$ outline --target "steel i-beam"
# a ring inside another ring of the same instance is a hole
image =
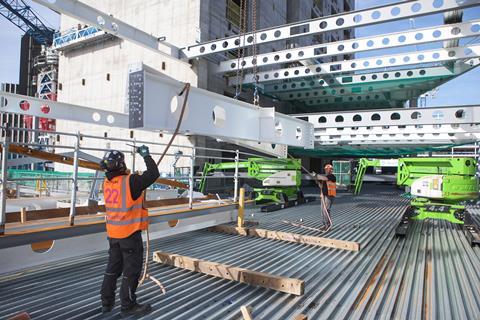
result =
[[[254,33],[248,33],[243,37],[234,36],[199,44],[190,46],[180,50],[188,58],[198,57],[253,45],[255,43],[259,44],[288,39],[338,30],[358,27],[404,19],[453,10],[466,8],[480,4],[478,0],[463,1],[451,0],[419,0],[415,1],[410,1],[341,14],[325,17],[257,31],[254,42]]]
[[[196,134],[216,137],[220,138],[248,140],[308,148],[313,147],[313,127],[310,123],[276,112],[274,108],[263,108],[198,88],[191,87],[184,117],[179,131],[186,134]],[[183,96],[178,96],[184,85],[180,82],[167,78],[159,72],[146,67],[142,63],[131,67],[129,77],[129,97],[130,127],[151,130],[162,130],[173,131],[177,125],[183,102]]]

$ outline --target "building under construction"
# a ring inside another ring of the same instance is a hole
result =
[[[146,222],[134,231],[143,230],[144,262],[137,293],[139,302],[152,305],[141,319],[477,319],[480,314],[480,244],[479,177],[480,105],[425,106],[444,83],[459,81],[480,64],[480,1],[433,0],[373,1],[371,6],[351,0],[233,0],[119,1],[32,0],[60,15],[58,31],[46,26],[27,1],[0,0],[0,15],[23,30],[18,84],[3,84],[0,93],[1,129],[0,246],[0,319],[116,319],[127,314],[122,298],[105,310],[100,291],[111,249],[112,230],[134,223],[127,219],[141,207]],[[148,153],[156,163],[159,176],[139,197],[117,200],[109,187],[111,152],[121,152],[125,176],[148,176]],[[461,102],[463,92],[450,92]]]

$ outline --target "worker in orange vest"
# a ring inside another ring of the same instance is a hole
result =
[[[329,213],[333,202],[336,196],[336,178],[333,172],[333,167],[330,163],[324,166],[325,175],[317,175],[317,179],[322,182],[321,186],[323,195],[324,196],[325,206]]]
[[[126,166],[123,152],[113,150],[106,153],[100,164],[105,171],[105,178],[103,186],[106,214],[106,226],[109,245],[109,258],[103,281],[101,292],[102,308],[102,314],[112,311],[115,301],[115,295],[117,279],[123,274],[120,292],[121,308],[121,316],[144,315],[151,311],[151,304],[141,304],[137,303],[135,294],[142,269],[143,259],[143,243],[141,231],[146,229],[148,225],[148,212],[144,205],[144,192],[159,176],[157,165],[150,155],[148,146],[143,145],[136,150],[144,159],[147,169],[143,174],[130,174]]]

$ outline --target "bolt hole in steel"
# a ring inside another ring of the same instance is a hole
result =
[[[381,120],[381,118],[379,114],[376,113],[372,115],[371,118],[372,121],[377,121]]]
[[[434,0],[433,3],[433,7],[438,9],[439,8],[443,6],[444,1],[442,0]]]
[[[452,27],[451,34],[453,35],[457,35],[461,33],[461,29],[458,27],[454,27],[453,29]]]
[[[281,136],[283,135],[283,127],[282,123],[278,120],[276,120],[275,123],[275,131],[276,135],[280,137]]]
[[[362,121],[362,119],[361,115],[357,114],[353,116],[353,120],[354,122],[358,122]],[[350,98],[352,98],[351,96]]]
[[[435,30],[432,34],[434,38],[439,38],[441,35],[441,31],[439,30]]]
[[[480,30],[480,24],[475,24],[471,26],[471,31],[474,32],[479,32]]]
[[[54,244],[54,240],[45,240],[47,241],[43,241],[34,243],[31,244],[31,248],[33,252],[38,253],[47,253],[53,248]]]
[[[177,226],[179,222],[179,220],[177,219],[175,220],[169,220],[168,223],[169,227],[173,228]]]
[[[212,114],[213,124],[217,127],[224,127],[226,120],[226,113],[225,109],[219,106],[215,106],[212,112]]]
[[[344,120],[343,116],[339,115],[337,117],[336,115],[335,122],[339,123],[337,122],[344,122]]]
[[[321,116],[320,118],[319,116],[318,122],[321,123],[326,123],[327,121],[326,117],[325,116]]]
[[[23,100],[21,101],[20,101],[19,105],[20,109],[24,111],[28,111],[30,108],[30,104],[27,100]]]
[[[380,11],[377,10],[373,12],[371,16],[373,20],[374,19],[375,20],[380,18],[381,16],[381,15]]]
[[[106,25],[105,24],[105,19],[101,16],[97,16],[97,23],[102,26]]]
[[[455,117],[458,119],[464,119],[466,114],[464,110],[462,109],[460,109],[455,112]]]
[[[411,6],[411,10],[414,12],[418,12],[420,11],[422,7],[420,3],[416,3]]]
[[[296,139],[298,140],[302,140],[302,134],[303,136],[302,129],[299,127],[297,127],[296,130]]]
[[[101,116],[98,112],[94,112],[96,113],[93,113],[92,118],[95,122],[97,122],[101,120]]]
[[[115,119],[113,115],[108,115],[107,117],[107,121],[109,124],[113,124],[115,121]]]
[[[401,10],[399,9],[401,8],[395,7],[391,9],[391,14],[392,16],[396,16],[400,14]]]
[[[47,104],[43,104],[40,109],[42,113],[47,114],[51,111],[49,110],[51,110],[49,105]]]
[[[411,119],[416,120],[420,119],[422,118],[422,114],[420,112],[416,111],[411,114]]]
[[[111,25],[111,27],[114,32],[118,32],[119,28],[118,24],[117,24],[114,22],[112,22]]]
[[[353,18],[353,22],[358,23],[362,21],[362,16],[360,14],[356,14]]]

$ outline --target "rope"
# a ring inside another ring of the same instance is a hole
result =
[[[157,166],[159,165],[167,153],[170,147],[179,131],[182,122],[188,99],[190,87],[190,83],[186,83],[184,87],[178,96],[182,96],[184,93],[184,99],[182,107],[178,121],[175,129],[170,140],[166,146],[161,156],[157,162]],[[148,273],[149,257],[150,247],[149,230],[147,224],[146,235],[146,251],[144,267],[142,274],[142,276],[139,281],[138,288],[142,285],[147,278],[154,282],[159,286],[164,296],[166,294],[166,290],[160,281],[155,278]]]

